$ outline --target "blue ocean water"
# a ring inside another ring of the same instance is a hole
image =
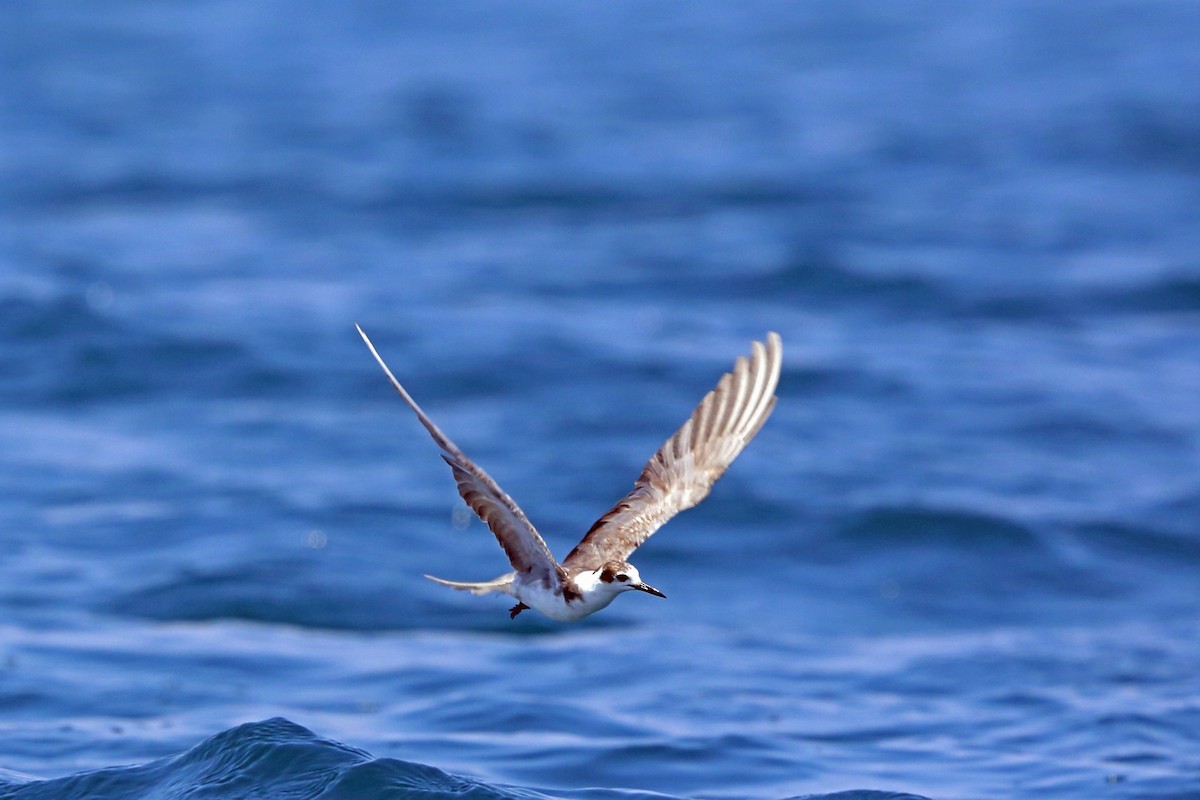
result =
[[[324,3],[13,3],[0,38],[0,798],[861,798],[1200,798],[1200,47],[1200,5],[1190,2],[892,2]],[[633,559],[669,600],[628,596],[574,627],[508,613],[504,599],[461,596],[419,578],[489,579],[506,566],[485,527],[463,515],[448,469],[357,340],[356,321],[437,422],[518,500],[560,557],[631,484],[643,463],[754,338],[779,330],[786,357],[776,413],[703,505],[677,518]]]

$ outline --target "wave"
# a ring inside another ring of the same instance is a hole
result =
[[[0,773],[0,800],[170,800],[203,796],[215,800],[255,797],[295,800],[394,800],[419,797],[425,800],[525,800],[560,797],[582,800],[607,798],[671,800],[663,794],[610,789],[572,790],[552,795],[536,789],[495,785],[448,773],[435,767],[391,758],[376,758],[362,750],[320,737],[307,729],[281,717],[244,724],[215,735],[182,754],[135,766],[117,767],[46,780],[22,779],[11,773]],[[802,800],[923,800],[915,795],[873,791],[854,791],[807,796]]]
[[[47,299],[0,297],[0,336],[7,348],[0,365],[17,378],[0,387],[0,402],[14,402],[23,407],[74,407],[87,402],[142,399],[155,396],[178,397],[208,396],[221,399],[269,389],[281,392],[296,391],[302,378],[261,359],[251,348],[228,337],[200,337],[154,331],[137,322],[123,322],[98,311],[82,299],[65,296]]]
[[[1034,531],[1018,521],[984,512],[958,508],[920,505],[877,505],[860,512],[846,520],[841,529],[841,535],[859,543],[875,542],[890,549],[897,541],[929,544],[949,548],[977,549],[982,542],[997,547],[1021,550],[1038,547],[1038,537]]]

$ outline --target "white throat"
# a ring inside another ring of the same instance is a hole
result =
[[[514,586],[513,596],[522,602],[551,618],[560,621],[574,621],[585,617],[608,606],[616,596],[625,590],[626,585],[601,581],[598,572],[584,571],[571,577],[580,598],[566,602],[562,594],[556,594],[544,589],[540,586]]]
[[[630,587],[627,583],[619,583],[615,581],[607,582],[600,579],[600,570],[577,573],[573,578],[573,582],[586,601],[594,602],[600,598],[606,598],[600,608],[608,604],[614,598]]]

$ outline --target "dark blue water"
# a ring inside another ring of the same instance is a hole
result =
[[[795,796],[981,798],[1200,798],[1200,47],[1200,5],[1190,2],[853,2],[153,3],[11,4],[0,37],[0,798],[782,798]],[[489,579],[507,567],[488,531],[463,517],[448,470],[356,338],[360,321],[420,402],[522,505],[560,557],[630,484],[643,463],[754,337],[780,331],[786,357],[777,412],[703,506],[680,517],[636,554],[643,575],[671,598],[626,597],[577,626],[507,616],[505,599],[463,597],[419,578]]]

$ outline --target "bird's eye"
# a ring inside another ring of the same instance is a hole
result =
[[[623,573],[616,575],[616,579],[621,582],[626,582],[629,580],[629,576]]]

